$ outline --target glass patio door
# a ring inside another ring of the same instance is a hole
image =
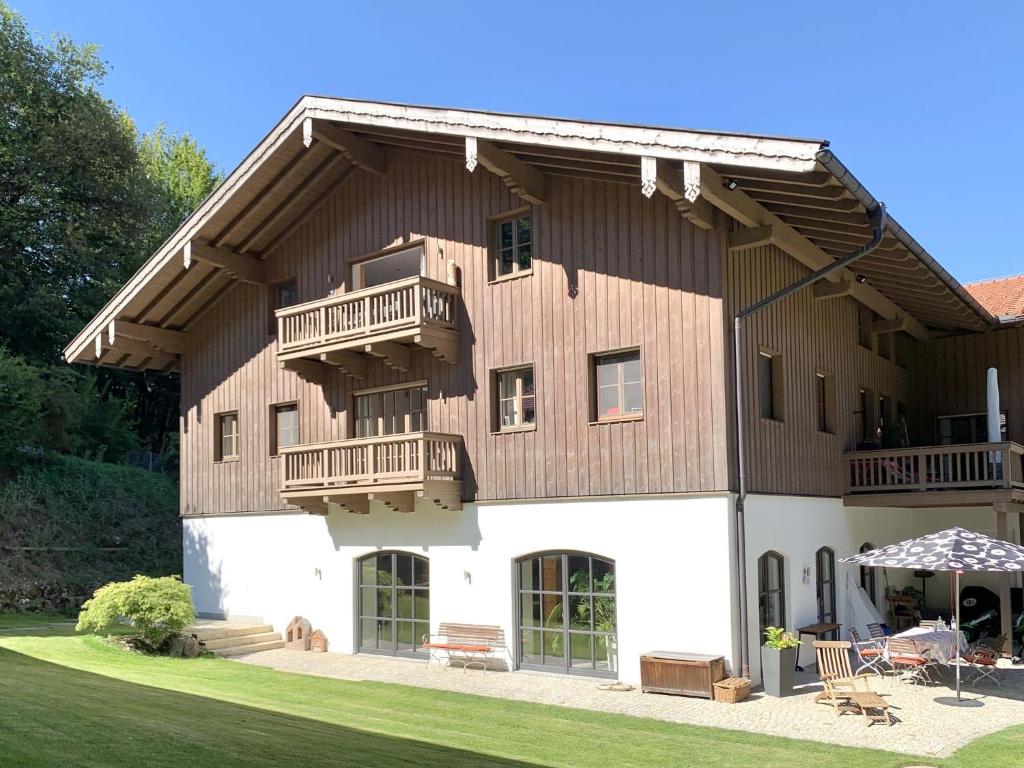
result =
[[[424,654],[421,645],[423,636],[429,632],[429,562],[426,558],[407,553],[394,552],[370,555],[359,560],[359,650],[364,652],[406,656],[416,656]]]
[[[615,583],[615,567],[612,561],[586,554],[565,552],[540,554],[517,561],[518,599],[517,620],[519,667],[597,676],[614,676],[617,671],[617,637]]]

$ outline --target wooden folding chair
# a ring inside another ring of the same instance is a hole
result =
[[[850,659],[851,642],[845,641],[814,641],[818,673],[823,685],[823,691],[815,697],[815,701],[829,703],[838,716],[848,712],[862,714],[868,726],[876,722],[884,722],[891,725],[891,719],[888,712],[889,704],[870,688],[867,679],[871,676],[864,674],[854,675],[851,670]]]
[[[913,640],[907,638],[891,637],[887,641],[888,661],[901,681],[918,682],[931,682],[928,669],[932,662],[927,653],[919,652]]]

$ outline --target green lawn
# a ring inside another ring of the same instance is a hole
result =
[[[980,740],[943,763],[877,751],[843,748],[814,743],[384,684],[344,681],[289,674],[214,658],[187,660],[149,657],[125,652],[95,637],[72,635],[69,630],[37,629],[0,636],[0,766],[35,766],[277,766],[291,763],[309,766],[602,766],[723,766],[865,768],[929,764],[952,768],[1007,768],[1020,765],[1024,742],[1024,726]]]
[[[38,614],[34,613],[22,613],[0,612],[0,629],[18,628],[27,627],[35,627],[51,623],[73,623],[76,619],[69,617],[57,614],[42,613]]]

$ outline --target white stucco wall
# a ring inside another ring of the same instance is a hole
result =
[[[910,509],[844,507],[841,499],[751,495],[746,503],[748,608],[750,661],[754,678],[760,679],[760,639],[758,635],[758,557],[768,550],[775,550],[785,557],[787,627],[791,629],[817,622],[815,553],[822,546],[830,546],[836,554],[836,596],[838,623],[843,625],[843,640],[850,623],[847,613],[847,573],[859,584],[859,567],[837,562],[841,558],[857,553],[861,545],[867,542],[881,546],[958,525],[995,536],[995,514],[991,508],[944,508]],[[936,610],[948,613],[950,598],[949,576],[938,572],[926,585],[927,604]],[[897,589],[909,584],[919,587],[921,582],[909,570],[887,569],[888,582]],[[993,574],[967,574],[962,579],[962,585],[978,584],[996,591],[998,575]],[[886,607],[884,601],[885,575],[877,568],[877,606],[884,617]],[[805,662],[814,658],[807,636],[799,658]],[[1016,535],[1016,520],[1011,515],[1011,538]]]
[[[282,515],[188,518],[184,521],[185,579],[192,585],[199,612],[261,618],[282,631],[292,616],[302,614],[327,633],[333,651],[352,652],[356,645],[355,606],[355,560],[376,550],[405,550],[429,557],[431,573],[431,619],[433,627],[444,621],[502,625],[511,645],[515,638],[513,561],[522,556],[544,550],[580,550],[615,560],[616,568],[620,680],[639,681],[639,654],[658,649],[722,654],[732,660],[733,598],[729,532],[732,514],[730,497],[722,495],[466,505],[462,512],[447,512],[422,503],[408,516],[376,506],[366,517],[333,510],[328,516]]]

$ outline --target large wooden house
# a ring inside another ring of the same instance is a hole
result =
[[[304,97],[65,349],[68,362],[180,372],[184,570],[199,611],[210,616],[257,617],[280,628],[298,614],[330,636],[332,650],[416,656],[423,636],[442,621],[499,625],[511,640],[511,666],[637,680],[640,654],[654,648],[722,654],[737,673],[748,659],[756,677],[760,627],[847,620],[847,590],[863,587],[883,611],[882,576],[836,564],[837,557],[956,523],[1016,538],[1023,490],[1024,388],[1019,384],[1024,338],[1015,319],[993,317],[896,222],[823,142]],[[739,355],[734,350],[734,319],[744,308],[867,245],[861,257],[742,321]],[[984,430],[986,369],[999,369],[1007,432],[992,442]],[[1010,579],[987,582],[1008,601]],[[892,572],[894,586],[913,574]]]

